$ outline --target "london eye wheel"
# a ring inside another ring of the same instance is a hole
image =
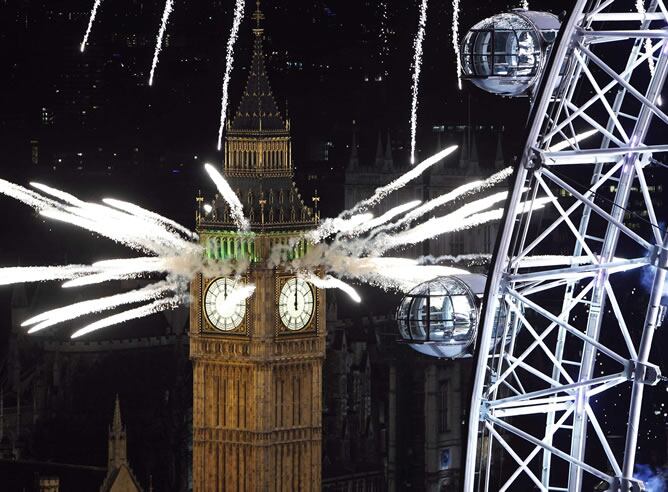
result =
[[[656,175],[662,171],[661,154],[668,151],[668,116],[661,107],[660,98],[668,67],[668,11],[663,0],[578,0],[552,47],[549,59],[536,86],[526,141],[519,160],[489,276],[477,345],[477,364],[468,425],[468,440],[464,490],[533,490],[556,491],[603,490],[642,490],[642,482],[633,478],[644,388],[661,380],[659,368],[650,359],[653,336],[663,317],[662,301],[668,265],[668,238],[657,201],[662,196]],[[515,54],[482,53],[495,42],[462,52],[463,62],[489,70],[488,77],[513,75],[507,68],[522,64],[522,37],[515,37]],[[495,62],[505,55],[504,69],[496,73]]]

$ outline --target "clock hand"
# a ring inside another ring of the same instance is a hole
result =
[[[295,299],[294,306],[296,312],[298,308],[298,299],[297,280],[295,283]]]

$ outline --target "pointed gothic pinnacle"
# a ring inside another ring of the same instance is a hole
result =
[[[118,433],[122,431],[122,425],[119,400],[118,394],[116,394],[114,414],[112,430],[114,433]]]

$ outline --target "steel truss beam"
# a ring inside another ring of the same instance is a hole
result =
[[[569,491],[591,490],[600,481],[608,482],[612,490],[628,492],[640,486],[633,473],[644,386],[658,382],[659,369],[649,362],[653,336],[660,318],[668,268],[668,234],[660,227],[652,198],[657,193],[647,169],[654,153],[668,152],[668,116],[657,103],[668,72],[668,11],[663,0],[646,0],[642,6],[634,0],[578,0],[553,51],[533,106],[527,138],[516,172],[488,282],[477,348],[477,365],[470,411],[464,491],[522,490]],[[617,401],[629,415],[624,450],[608,442],[609,426],[601,417],[601,409],[590,400],[625,387],[631,391],[627,402]],[[642,291],[637,274],[628,273],[637,268],[652,268],[654,279],[643,322],[628,315],[629,303],[620,301],[632,288]],[[573,257],[558,259],[569,242]],[[629,211],[630,196],[643,206]],[[585,139],[576,137],[591,129],[596,133]]]

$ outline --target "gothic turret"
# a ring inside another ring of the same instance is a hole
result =
[[[378,169],[382,169],[384,166],[384,156],[383,151],[382,138],[380,130],[378,132],[378,136],[376,149],[375,162],[375,167]]]
[[[505,164],[503,153],[502,142],[502,130],[498,132],[497,141],[496,151],[495,155],[494,164],[495,169],[502,169]]]
[[[388,172],[392,171],[394,167],[392,152],[392,148],[391,135],[388,129],[384,158],[384,170]]]

